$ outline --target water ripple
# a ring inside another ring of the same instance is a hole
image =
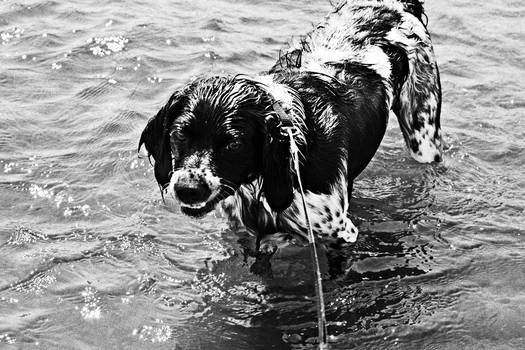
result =
[[[183,217],[171,198],[162,203],[148,159],[136,157],[136,145],[143,127],[177,88],[201,75],[237,73],[255,74],[271,66],[282,45],[292,36],[307,32],[330,8],[329,2],[258,1],[122,2],[71,4],[41,0],[21,3],[3,2],[0,6],[0,93],[2,100],[0,122],[0,347],[83,348],[315,349],[316,315],[309,250],[301,246],[282,247],[268,262],[245,255],[244,249],[254,244],[243,232],[230,231],[221,217],[213,213],[197,221]],[[521,348],[523,341],[525,232],[522,223],[525,212],[523,97],[524,58],[522,26],[523,4],[515,1],[455,2],[425,2],[440,68],[444,95],[442,122],[446,142],[444,162],[439,165],[419,165],[408,156],[397,122],[392,120],[376,157],[356,182],[350,211],[361,232],[357,244],[322,248],[321,262],[324,275],[330,340],[333,349],[366,349]]]

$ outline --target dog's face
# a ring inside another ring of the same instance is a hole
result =
[[[139,147],[143,144],[155,161],[155,176],[163,191],[173,195],[180,201],[182,211],[187,215],[200,216],[210,211],[222,200],[233,194],[240,185],[249,183],[258,178],[264,178],[265,193],[271,207],[280,212],[291,203],[291,180],[277,178],[287,170],[288,157],[274,155],[267,157],[268,153],[278,152],[271,137],[273,123],[268,121],[275,117],[270,98],[258,84],[247,79],[216,77],[196,81],[173,95],[168,103],[148,123],[142,134]],[[282,171],[268,174],[269,168],[278,168]]]

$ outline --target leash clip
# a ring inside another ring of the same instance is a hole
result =
[[[281,132],[283,136],[288,136],[290,141],[290,149],[292,157],[294,161],[294,162],[298,162],[298,156],[299,150],[295,141],[295,135],[296,137],[299,133],[298,129],[294,126],[290,126],[292,127],[283,127]]]

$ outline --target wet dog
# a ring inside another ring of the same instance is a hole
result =
[[[297,189],[297,174],[293,171],[289,140],[282,133],[286,127],[292,128],[299,147],[300,161],[300,175],[306,191],[306,200],[313,229],[318,236],[326,239],[354,242],[358,232],[349,216],[348,210],[354,179],[366,167],[378,148],[385,132],[390,112],[397,116],[408,150],[415,160],[425,163],[441,160],[441,137],[440,122],[441,92],[439,74],[421,3],[417,0],[390,0],[376,1],[350,0],[339,5],[310,33],[290,45],[267,74],[253,77],[235,76],[198,78],[174,93],[164,107],[147,124],[140,139],[139,148],[144,145],[154,161],[155,177],[163,192],[171,194],[180,201],[182,212],[196,218],[220,206],[235,226],[243,226],[260,237],[278,232],[305,235],[305,216]]]

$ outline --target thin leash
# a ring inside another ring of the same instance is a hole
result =
[[[284,128],[288,135],[290,140],[290,148],[295,172],[296,172],[304,212],[308,235],[309,244],[314,266],[315,278],[315,283],[317,302],[318,332],[319,346],[319,350],[324,350],[328,348],[327,337],[327,327],[324,297],[322,283],[322,279],[315,239],[311,225],[306,204],[304,191],[300,174],[299,163],[299,150],[294,139],[294,133],[291,126]]]

